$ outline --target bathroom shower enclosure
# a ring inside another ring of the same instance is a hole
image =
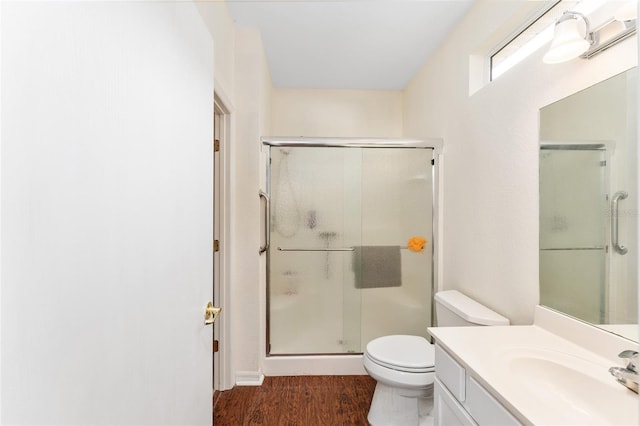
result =
[[[413,140],[309,139],[263,138],[263,144],[267,166],[266,192],[260,192],[265,201],[264,245],[260,251],[266,253],[267,301],[267,355],[353,354],[362,352],[367,342],[382,335],[407,334],[426,336],[426,329],[432,322],[433,264],[434,149],[437,143]]]

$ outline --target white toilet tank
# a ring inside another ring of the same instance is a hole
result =
[[[437,326],[441,327],[454,326],[472,326],[483,325],[488,326],[509,325],[510,321],[506,318],[502,316],[483,305],[455,290],[447,290],[435,294],[435,301]]]

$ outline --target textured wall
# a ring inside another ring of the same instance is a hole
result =
[[[277,89],[273,90],[272,105],[272,130],[273,136],[361,137],[402,137],[402,91],[347,90],[323,90]]]

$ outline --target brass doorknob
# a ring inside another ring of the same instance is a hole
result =
[[[207,304],[205,311],[205,319],[204,324],[206,325],[210,325],[214,324],[221,311],[221,308],[214,307],[211,301],[210,300]]]

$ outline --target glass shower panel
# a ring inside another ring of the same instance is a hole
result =
[[[606,151],[602,149],[580,149],[578,145],[570,148],[544,147],[540,152],[540,269],[541,303],[574,316],[597,323],[602,322],[606,304],[606,250],[608,205],[606,195]],[[574,312],[570,306],[559,306],[561,300],[571,300],[577,298],[583,299],[580,303],[571,305],[583,307],[586,312]],[[584,317],[590,311],[589,318]]]
[[[269,253],[269,332],[270,354],[313,354],[342,353],[359,350],[360,294],[345,289],[345,283],[352,281],[352,246],[360,244],[360,151],[353,149],[303,147],[271,147],[271,243]]]
[[[426,330],[431,324],[432,274],[432,168],[431,163],[433,151],[429,149],[388,148],[384,149],[365,149],[362,153],[362,209],[364,213],[361,219],[363,249],[376,250],[387,259],[376,266],[379,279],[361,283],[360,289],[362,302],[361,315],[361,351],[371,339],[390,334],[413,334],[427,337]],[[426,242],[423,250],[416,252],[407,249],[408,240],[413,237],[424,238]],[[375,254],[368,259],[363,256],[361,268],[372,267],[364,262],[376,262]]]

